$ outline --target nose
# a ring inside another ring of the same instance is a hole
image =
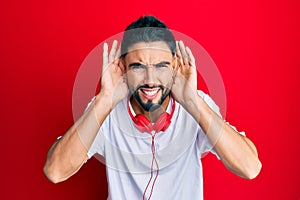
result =
[[[145,74],[145,76],[144,83],[150,85],[154,85],[155,81],[156,74],[155,69],[154,67],[146,67]]]

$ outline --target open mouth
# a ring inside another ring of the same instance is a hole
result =
[[[155,99],[159,93],[160,89],[161,88],[150,88],[152,89],[146,88],[142,88],[139,90],[143,93],[142,94],[146,99],[151,100]]]

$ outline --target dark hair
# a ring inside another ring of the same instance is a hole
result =
[[[169,47],[171,51],[173,56],[175,55],[176,45],[174,37],[172,33],[166,25],[162,22],[153,16],[143,16],[145,17],[141,17],[137,20],[132,23],[126,28],[124,33],[123,38],[121,45],[121,57],[125,57],[128,52],[129,47],[139,42],[146,42],[146,43],[158,41],[162,41],[166,43]]]

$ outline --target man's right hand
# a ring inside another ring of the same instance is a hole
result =
[[[101,89],[95,100],[83,114],[64,135],[60,140],[56,141],[52,147],[50,148],[44,168],[44,172],[50,181],[57,183],[65,180],[77,172],[88,159],[87,153],[91,146],[102,124],[110,112],[115,106],[120,101],[125,97],[128,92],[127,82],[123,80],[124,70],[120,64],[120,52],[117,48],[118,44],[115,40],[108,55],[108,47],[107,43],[104,43],[103,50],[103,64],[101,82]]]
[[[101,86],[100,93],[97,95],[103,95],[111,100],[111,109],[113,109],[128,93],[128,88],[124,77],[125,69],[120,60],[120,46],[118,49],[118,43],[115,39],[110,50],[109,54],[108,52],[108,44],[104,42],[103,49],[103,62],[102,69]]]

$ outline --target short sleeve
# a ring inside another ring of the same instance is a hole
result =
[[[199,135],[198,133],[198,144],[199,150],[201,154],[205,154],[206,152],[210,152],[214,154],[220,159],[220,158],[217,154],[214,148],[213,149],[214,144],[212,144],[206,136],[206,135],[201,128]],[[198,94],[205,102],[217,115],[223,119],[222,114],[221,116],[220,110],[219,108],[211,97],[203,92],[204,91],[198,91]],[[232,127],[235,131],[244,136],[246,135],[245,132],[239,132],[236,128],[227,122],[226,123]]]
[[[104,140],[105,139],[103,133],[103,129],[105,121],[104,121],[97,134],[90,148],[87,153],[88,158],[90,158],[96,154],[104,155]],[[94,96],[88,104],[85,110],[86,111],[87,111],[91,104],[92,104],[96,97]]]
[[[214,101],[210,96],[206,94],[202,91],[201,92],[199,89],[198,94],[205,102],[216,114],[222,118],[222,116],[220,112],[220,110],[216,103]]]
[[[104,144],[105,138],[103,133],[102,128],[100,128],[90,148],[88,152],[87,153],[88,158],[90,158],[96,154],[100,154],[100,155],[104,156]]]

